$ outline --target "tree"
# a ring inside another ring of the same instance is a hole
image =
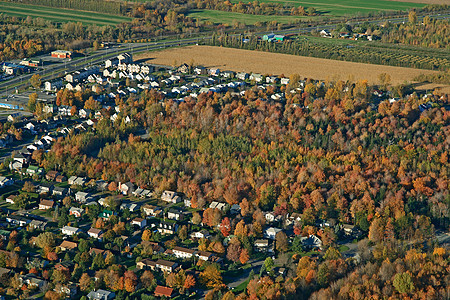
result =
[[[192,223],[196,225],[200,224],[202,220],[202,219],[199,213],[195,212],[192,217]]]
[[[154,281],[154,276],[151,271],[147,270],[141,275],[140,280],[141,282],[143,287],[145,288],[149,288],[153,285]]]
[[[325,286],[328,284],[329,280],[330,272],[327,264],[326,263],[322,263],[319,267],[317,274],[317,281],[321,286]]]
[[[137,277],[135,273],[133,271],[129,270],[124,273],[124,286],[126,291],[130,293],[135,291],[134,290],[136,289],[137,281]]]
[[[266,271],[269,272],[271,271],[274,265],[274,262],[272,258],[271,257],[267,257],[264,262],[264,266]]]
[[[407,272],[402,272],[404,273],[399,273],[394,276],[393,284],[395,288],[398,292],[402,294],[409,293],[413,292],[414,288],[414,286],[411,275]]]
[[[96,39],[93,43],[93,47],[94,51],[97,51],[99,48],[99,43]]]
[[[243,249],[240,254],[239,259],[239,260],[241,263],[242,264],[246,264],[249,259],[248,249],[247,251],[247,249]]]
[[[194,287],[196,283],[195,278],[191,275],[187,275],[185,280],[183,286],[184,289],[188,290],[193,287]]]
[[[29,99],[27,107],[29,111],[33,113],[34,112],[36,111],[36,105],[38,96],[37,93],[33,93],[29,95]]]
[[[206,267],[204,271],[200,273],[200,280],[202,284],[209,288],[219,287],[223,284],[223,280],[219,270],[218,266],[214,264],[211,264]]]
[[[227,259],[234,262],[238,262],[240,257],[240,254],[242,250],[240,243],[238,239],[234,237],[229,243],[227,250]]]
[[[45,232],[38,235],[35,240],[35,244],[40,248],[43,249],[48,247],[49,248],[53,247],[55,244],[55,235],[51,232]]]
[[[30,181],[25,181],[24,186],[23,185],[22,190],[29,193],[33,193],[35,191],[35,187],[33,183]]]
[[[417,22],[417,14],[415,10],[411,10],[409,13],[408,17],[409,23],[414,24],[418,23]]]
[[[276,234],[276,249],[281,252],[285,252],[287,251],[289,246],[286,234],[283,232],[281,231]]]
[[[145,241],[149,241],[151,237],[152,233],[150,229],[146,229],[146,231],[145,229],[142,235],[142,240]]]
[[[185,225],[183,225],[178,232],[178,237],[183,241],[187,238],[188,232],[187,226]]]
[[[30,80],[30,84],[36,89],[38,89],[41,85],[41,76],[39,74],[35,74],[31,76]]]
[[[91,288],[92,280],[88,274],[87,273],[83,273],[79,281],[79,286],[81,291],[89,291]]]
[[[220,230],[223,236],[226,237],[230,234],[231,229],[231,225],[230,221],[228,217],[225,217],[222,221],[220,225]]]

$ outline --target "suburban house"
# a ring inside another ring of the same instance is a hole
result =
[[[249,74],[244,72],[240,72],[236,74],[236,78],[243,81],[249,78]]]
[[[73,215],[78,218],[81,217],[84,211],[84,209],[75,207],[71,207],[69,210],[69,215]]]
[[[153,261],[149,259],[142,259],[142,260],[136,263],[136,268],[141,269],[147,269],[154,270],[156,267],[156,263]]]
[[[132,193],[134,190],[134,185],[130,182],[126,182],[128,183],[122,183],[119,188],[121,193],[124,195],[128,195]]]
[[[193,239],[204,239],[202,238],[208,239],[212,236],[211,235],[206,229],[204,229],[199,231],[193,232],[190,235],[190,237]]]
[[[182,201],[184,201],[184,205],[187,207],[191,207],[192,204],[191,199],[187,198],[183,198],[185,199]]]
[[[58,175],[57,177],[56,175],[55,181],[59,183],[61,183],[67,180],[67,179],[66,177],[62,175]]]
[[[135,225],[140,227],[138,228],[144,228],[147,224],[146,219],[140,218],[136,218],[132,220],[131,225]]]
[[[153,216],[155,217],[159,216],[162,212],[161,208],[160,207],[147,204],[145,204],[142,208],[145,214],[149,216]]]
[[[109,220],[110,217],[117,214],[112,211],[108,210],[105,209],[104,211],[99,214],[99,217],[104,219],[105,220]]]
[[[161,221],[158,227],[158,231],[162,234],[175,234],[178,228],[178,224],[177,224],[173,222],[165,221]]]
[[[45,210],[52,209],[54,205],[54,201],[50,200],[41,200],[39,204],[39,209],[41,210]]]
[[[210,203],[209,208],[218,209],[221,211],[225,211],[229,206],[227,203],[223,203],[215,201],[214,201]]]
[[[210,252],[204,251],[197,251],[195,254],[195,256],[199,258],[200,260],[207,261],[211,260],[212,257],[214,257],[214,254]]]
[[[257,239],[259,240],[255,240],[254,244],[256,251],[262,252],[266,252],[268,250],[269,244],[269,240],[265,239]]]
[[[6,197],[5,201],[8,203],[13,204],[15,203],[15,200],[14,199],[18,196],[16,195],[8,195],[10,196]]]
[[[167,191],[167,190],[163,192],[161,196],[161,200],[169,203],[173,203],[175,204],[181,202],[181,197],[177,195],[177,193],[173,191]]]
[[[181,220],[183,215],[182,212],[176,209],[172,208],[170,208],[167,212],[167,218],[173,220]]]
[[[114,299],[115,297],[115,293],[113,292],[108,291],[100,289],[96,290],[98,291],[91,291],[87,296],[89,300],[107,300]]]
[[[307,237],[302,237],[301,240],[303,246],[308,249],[318,248],[321,249],[322,247],[322,243],[321,239],[314,235],[310,235]]]
[[[262,74],[252,73],[249,78],[249,79],[258,83],[262,82],[263,80],[263,76]]]
[[[38,192],[41,194],[48,193],[49,195],[52,191],[54,187],[53,184],[49,183],[39,183],[39,185],[37,187]]]
[[[46,229],[47,223],[48,222],[36,220],[32,220],[29,224],[29,227],[34,229],[38,229],[44,231]]]
[[[276,235],[277,233],[282,231],[282,229],[271,227],[264,231],[264,237],[270,239],[275,240]]]
[[[11,224],[21,226],[19,227],[25,226],[32,221],[28,219],[20,216],[15,216],[11,215],[6,217],[6,221]]]
[[[68,183],[69,185],[73,185],[75,181],[78,177],[76,176],[72,176],[68,178]]]
[[[92,197],[89,193],[78,191],[75,195],[75,200],[78,202],[82,203],[86,203],[87,201],[92,199]]]
[[[90,228],[87,232],[88,235],[93,238],[100,239],[102,234],[102,230],[100,229],[94,228]]]
[[[120,210],[123,210],[127,209],[131,212],[137,211],[139,207],[139,205],[135,203],[131,203],[127,202],[128,203],[122,203],[120,206]]]
[[[37,277],[35,274],[31,273],[30,274],[22,275],[19,278],[21,284],[26,284],[30,289],[30,287],[34,287],[38,289],[41,289],[46,283],[46,281]]]
[[[59,172],[52,170],[50,172],[49,170],[45,176],[46,180],[50,181],[54,181],[59,174],[60,176]]]
[[[158,285],[155,290],[154,295],[157,297],[161,297],[170,298],[173,296],[174,292],[173,293],[173,288],[161,286]]]
[[[36,166],[29,166],[26,170],[26,174],[31,175],[40,175],[44,173],[44,169],[41,168]]]
[[[194,256],[194,255],[196,251],[191,249],[180,247],[174,247],[172,250],[173,255],[181,259],[188,259]]]
[[[81,232],[82,231],[78,228],[69,226],[63,226],[65,227],[61,228],[62,233],[66,235],[71,236]]]
[[[3,176],[0,176],[0,188],[2,188],[2,187],[11,185],[15,182],[13,180]]]
[[[77,243],[68,241],[66,240],[64,240],[59,247],[60,247],[61,250],[64,251],[76,249],[78,247]]]
[[[155,264],[156,268],[159,269],[164,272],[173,272],[178,265],[176,262],[166,261],[167,260],[158,259]]]
[[[56,186],[53,188],[52,195],[60,197],[64,197],[68,192],[68,189],[66,188]]]

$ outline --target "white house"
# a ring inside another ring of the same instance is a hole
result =
[[[264,233],[264,237],[270,239],[275,240],[276,235],[277,233],[282,231],[282,229],[271,227],[267,229],[266,229]]]
[[[61,232],[66,235],[72,236],[73,235],[81,232],[82,231],[78,228],[69,226],[63,226],[65,227],[61,228]]]
[[[192,258],[196,251],[194,250],[182,247],[174,247],[172,251],[173,255],[181,259],[187,259]]]
[[[161,196],[161,200],[167,202],[176,204],[177,203],[181,202],[181,197],[177,195],[177,193],[173,191],[167,191],[167,190],[163,192]]]

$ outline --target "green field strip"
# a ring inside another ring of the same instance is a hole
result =
[[[82,17],[87,16],[109,20],[112,18],[119,21],[130,21],[133,19],[129,17],[116,15],[112,14],[100,13],[89,11],[78,10],[65,8],[54,8],[48,6],[44,6],[25,4],[20,4],[0,1],[0,5],[6,7],[14,8],[15,9],[19,8],[23,10],[31,10],[33,9],[39,11],[46,12],[54,14],[69,14]],[[62,10],[65,12],[55,12],[55,9]]]
[[[336,0],[325,0],[314,2],[315,1],[281,0],[261,0],[261,2],[274,3],[289,4],[293,6],[297,6],[312,7],[327,14],[338,15],[361,12],[361,10],[368,11],[382,11],[405,10],[413,8],[423,7],[427,4],[419,3],[402,2],[381,0],[342,0],[344,1]],[[233,3],[238,3],[240,0],[232,0]]]
[[[86,19],[81,20],[81,17],[63,17],[65,18],[49,16],[48,15],[44,16],[39,14],[31,13],[19,13],[15,11],[6,10],[2,10],[2,13],[4,13],[11,16],[21,17],[25,17],[29,16],[34,17],[40,17],[40,18],[49,20],[57,22],[68,22],[72,21],[75,22],[80,22],[89,24],[104,25],[114,25],[119,24],[116,22],[96,21],[92,21],[84,20]]]
[[[257,22],[276,21],[279,23],[285,23],[294,22],[300,19],[307,19],[312,17],[302,16],[288,16],[266,15],[253,15],[240,13],[220,11],[214,10],[193,10],[187,13],[187,17],[198,18],[201,20],[207,20],[211,21],[215,23],[220,23],[231,24],[236,21],[247,24],[253,24]]]
[[[46,19],[55,20],[64,22],[71,21],[80,21],[85,23],[109,25],[114,25],[123,22],[131,21],[131,18],[112,15],[103,14],[58,8],[54,9],[53,8],[30,5],[21,5],[17,6],[16,4],[12,5],[10,3],[0,2],[0,12],[10,15],[19,16],[29,16],[40,17]]]

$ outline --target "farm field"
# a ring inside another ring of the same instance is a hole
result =
[[[420,74],[428,74],[435,73],[436,71],[358,63],[282,54],[238,49],[221,47],[205,46],[191,46],[154,52],[143,53],[134,57],[138,60],[148,60],[151,64],[172,65],[175,60],[178,64],[192,62],[209,67],[215,67],[226,70],[252,72],[280,75],[281,74],[288,76],[293,73],[297,73],[304,77],[325,80],[357,80],[366,79],[371,83],[378,83],[378,75],[382,73],[386,73],[390,74],[392,84],[399,84],[407,81],[412,82],[414,77]]]
[[[413,3],[406,1],[402,2],[398,1],[380,0],[305,0],[307,1],[299,0],[261,0],[261,2],[266,2],[288,4],[294,6],[314,7],[321,15],[330,15],[339,16],[373,12],[378,11],[388,11],[407,10],[413,8],[422,7],[426,5],[422,3]],[[237,0],[233,0],[233,2],[240,2]]]
[[[227,24],[232,25],[234,20],[244,24],[249,25],[254,24],[257,22],[277,21],[279,23],[285,24],[289,23],[293,23],[301,19],[305,20],[313,17],[291,16],[263,15],[254,15],[239,13],[221,11],[213,10],[193,10],[186,14],[190,17],[199,19],[202,21],[210,21],[216,23]]]
[[[15,3],[3,2],[0,1],[0,12],[7,15],[21,17],[38,17],[55,22],[81,22],[85,24],[93,24],[101,26],[106,25],[115,25],[119,23],[132,21],[132,19],[128,17],[113,15],[91,12],[60,8],[55,9],[51,7],[32,5]]]

